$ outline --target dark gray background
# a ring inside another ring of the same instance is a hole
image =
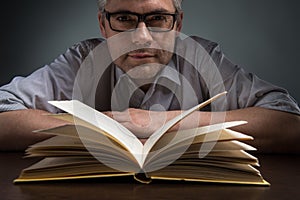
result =
[[[218,42],[227,56],[235,63],[241,65],[246,71],[253,72],[262,78],[277,85],[287,88],[292,95],[300,102],[299,68],[298,59],[300,55],[300,21],[300,1],[294,0],[184,0],[185,16],[183,33],[190,35],[197,35]],[[74,43],[88,38],[99,37],[100,33],[97,22],[97,15],[96,0],[6,0],[1,2],[0,13],[0,85],[7,83],[16,75],[28,75],[34,70],[50,62]]]

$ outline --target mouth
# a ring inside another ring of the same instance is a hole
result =
[[[155,54],[151,52],[145,51],[135,51],[128,53],[128,56],[135,59],[144,59],[151,58],[155,57]]]

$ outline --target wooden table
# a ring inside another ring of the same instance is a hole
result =
[[[119,200],[124,199],[136,199],[140,200],[147,199],[170,199],[174,200],[179,199],[246,199],[273,199],[296,199],[300,197],[300,157],[297,155],[258,155],[261,165],[260,170],[266,180],[272,183],[270,187],[218,184],[163,181],[155,181],[148,185],[142,184],[127,178],[110,178],[87,180],[74,181],[52,182],[17,184],[13,184],[13,180],[17,177],[22,169],[37,161],[34,159],[22,159],[23,153],[0,153],[0,199],[4,200],[35,199],[39,200],[58,199],[115,199]]]

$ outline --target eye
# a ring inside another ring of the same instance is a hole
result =
[[[157,14],[158,15],[153,15],[149,16],[148,20],[151,21],[166,21],[167,19],[165,15],[161,15]]]
[[[115,19],[116,20],[120,22],[128,22],[135,21],[135,17],[131,15],[124,14],[122,15],[118,15],[114,17]]]

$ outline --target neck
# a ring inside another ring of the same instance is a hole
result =
[[[142,90],[145,92],[147,92],[153,83],[155,81],[151,79],[132,79],[135,84]]]

